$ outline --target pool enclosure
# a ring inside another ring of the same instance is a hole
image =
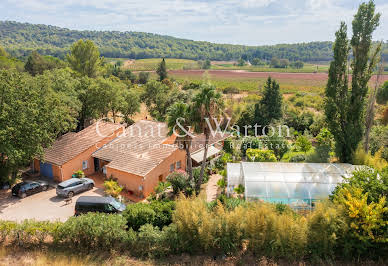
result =
[[[336,186],[344,180],[344,177],[348,177],[358,166],[347,164],[315,163],[292,163],[270,162],[243,162],[239,163],[227,163],[227,193],[230,195],[239,184],[243,185],[245,189],[245,198],[248,200],[259,199],[267,202],[288,204],[294,208],[308,208],[314,206],[314,201],[325,199],[329,196]]]

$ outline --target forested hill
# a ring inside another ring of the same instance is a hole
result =
[[[332,42],[316,42],[297,44],[282,44],[270,46],[250,46],[223,44],[216,44],[208,42],[195,41],[148,33],[136,32],[101,31],[80,31],[45,25],[40,25],[7,21],[0,21],[0,46],[2,46],[15,57],[25,57],[33,50],[37,50],[41,54],[62,57],[67,53],[71,44],[80,39],[89,39],[96,43],[99,48],[102,55],[106,57],[117,57],[138,59],[143,58],[156,58],[160,57],[194,59],[229,60],[242,58],[247,59],[255,58],[266,59],[270,59],[274,56],[281,58],[286,58],[292,61],[300,60],[305,62],[310,61],[327,61],[332,59]]]

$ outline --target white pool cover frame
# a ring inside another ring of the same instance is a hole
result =
[[[268,202],[289,204],[292,207],[312,207],[315,201],[325,199],[329,196],[338,184],[344,181],[344,177],[349,177],[354,170],[358,167],[350,164],[310,163],[293,163],[271,162],[243,162],[239,163],[227,163],[227,193],[230,195],[239,184],[245,185],[245,197],[247,200],[260,199]]]

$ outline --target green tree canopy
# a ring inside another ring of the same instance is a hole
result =
[[[101,66],[102,62],[99,51],[93,42],[89,40],[85,41],[81,39],[73,44],[70,50],[70,54],[67,55],[67,60],[72,69],[77,72],[84,76],[92,77],[96,77]]]
[[[352,162],[352,157],[364,134],[364,123],[365,101],[368,89],[367,84],[375,68],[378,57],[379,47],[371,53],[372,38],[372,34],[379,24],[380,14],[375,14],[375,5],[373,1],[361,4],[352,22],[353,34],[350,44],[347,38],[347,25],[342,21],[340,28],[336,33],[336,39],[334,45],[334,59],[330,64],[328,81],[326,89],[325,108],[325,113],[329,129],[334,136],[336,144],[336,152],[341,162]],[[348,60],[350,48],[353,53],[353,59],[351,64],[352,70],[352,75],[351,88],[349,88],[348,81]]]
[[[0,70],[0,170],[6,178],[10,172],[15,178],[18,168],[31,161],[34,157],[42,155],[44,148],[48,147],[56,138],[60,134],[68,131],[74,128],[76,124],[76,120],[69,108],[62,100],[59,94],[43,78],[32,78],[31,76],[13,71]]]
[[[166,65],[166,64],[164,57],[158,66],[157,70],[156,71],[156,72],[159,76],[159,81],[161,81],[167,78],[168,77]]]

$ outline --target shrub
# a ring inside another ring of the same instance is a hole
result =
[[[72,177],[77,178],[84,178],[85,176],[84,172],[81,170],[79,170],[75,172],[74,173],[72,176]]]
[[[388,100],[388,81],[386,81],[382,87],[378,89],[377,96],[376,94],[376,99],[379,104],[386,104]]]
[[[133,230],[138,231],[141,226],[147,224],[153,224],[155,220],[156,214],[155,212],[149,204],[141,203],[135,203],[137,204],[133,204],[127,205],[127,209],[123,212],[123,216],[126,220],[128,227],[132,228]]]
[[[298,162],[302,162],[306,160],[306,156],[303,154],[296,154],[292,156],[291,156],[289,160],[289,162],[293,162],[294,163]]]
[[[318,203],[315,208],[314,212],[311,213],[308,220],[308,227],[307,246],[309,254],[315,260],[319,258],[327,260],[334,260],[336,253],[340,254],[339,250],[344,243],[340,242],[348,229],[347,221],[342,207],[328,202],[323,203]]]
[[[357,148],[357,149],[353,155],[353,164],[360,165],[366,165],[374,168],[380,170],[388,166],[388,162],[382,158],[382,154],[383,150],[378,151],[373,157],[370,153],[366,153],[361,145]]]
[[[218,254],[226,254],[235,252],[237,249],[242,247],[243,237],[243,233],[241,219],[243,217],[242,208],[237,207],[234,211],[230,212],[226,211],[220,202],[213,211],[209,211],[206,202],[202,199],[196,198],[194,199],[182,199],[177,202],[176,212],[174,214],[173,219],[177,229],[177,233],[182,242],[181,245],[183,250],[190,253],[201,252],[212,252]]]
[[[306,153],[312,148],[312,144],[311,143],[307,137],[303,135],[301,135],[297,137],[295,144],[299,151]]]
[[[249,161],[254,162],[276,162],[276,157],[273,151],[271,150],[266,150],[252,149],[248,149],[246,152],[247,157]]]
[[[193,178],[195,183],[194,184],[198,181],[200,174],[200,167],[195,167],[197,168],[193,168]],[[204,174],[203,179],[203,183],[207,183],[209,179],[209,175],[207,171],[205,171]],[[190,193],[186,193],[186,195],[191,195]],[[193,185],[192,183],[192,187],[194,187]]]
[[[172,186],[174,195],[178,195],[181,192],[185,193],[186,195],[191,194],[193,186],[189,182],[187,173],[186,173],[182,171],[177,171],[172,173],[167,176],[167,180],[171,185]],[[193,169],[193,176],[194,178],[194,173],[195,171]]]
[[[283,156],[289,150],[288,143],[283,137],[279,136],[276,134],[275,134],[271,136],[266,136],[264,139],[267,148],[273,151],[278,160],[280,160]]]
[[[171,225],[172,221],[172,214],[175,208],[175,202],[173,201],[154,201],[149,204],[149,206],[155,213],[155,217],[154,217],[152,225],[157,226],[161,229],[165,226]]]
[[[117,181],[111,180],[108,180],[104,181],[104,190],[107,195],[117,198],[119,196],[123,189],[118,183]]]
[[[233,140],[230,138],[228,138],[224,140],[223,146],[223,150],[227,153],[232,154],[234,153],[233,144]]]
[[[223,89],[223,94],[237,94],[239,93],[239,89],[235,87],[227,87]]]
[[[54,242],[62,244],[72,248],[85,249],[89,250],[93,249],[100,250],[108,250],[120,247],[128,241],[127,227],[125,218],[121,215],[94,213],[88,213],[77,217],[71,217],[64,223],[59,225],[54,234]]]
[[[254,137],[244,137],[242,141],[241,148],[241,152],[243,156],[246,156],[246,151],[249,149],[254,149],[263,148],[261,147],[261,143],[259,139],[260,138]]]
[[[305,218],[288,214],[289,213],[277,214],[273,206],[273,205],[262,203],[254,203],[248,208],[246,208],[244,219],[245,219],[244,228],[248,242],[248,250],[253,252],[255,254],[278,258],[284,258],[296,260],[302,258],[306,254],[307,232],[307,223]]]
[[[360,256],[376,257],[385,254],[388,250],[386,243],[388,242],[388,225],[387,220],[388,208],[386,205],[386,197],[380,197],[378,201],[368,203],[368,192],[365,193],[362,188],[355,186],[347,186],[337,190],[337,191],[334,197],[334,202],[343,206],[347,217],[350,228],[345,237],[345,254],[349,256],[355,255]]]

